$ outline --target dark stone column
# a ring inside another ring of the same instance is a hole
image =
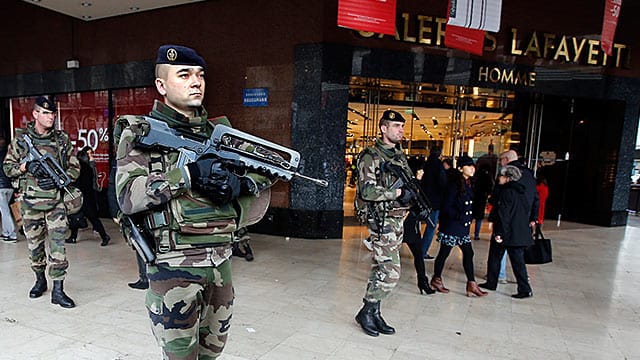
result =
[[[325,189],[311,182],[302,180],[293,181],[291,186],[289,209],[271,208],[263,220],[251,228],[258,232],[307,238],[341,238],[344,214],[343,205],[345,174],[344,158],[346,143],[346,127],[349,87],[349,78],[351,70],[351,48],[327,44],[310,44],[295,46],[295,77],[292,104],[291,143],[293,149],[299,151],[304,162],[304,175],[326,180],[330,184]]]

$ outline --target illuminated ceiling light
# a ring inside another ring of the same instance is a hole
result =
[[[131,11],[136,12],[134,11],[139,11],[140,9],[139,7],[133,6],[129,8]]]
[[[92,16],[88,15],[84,15],[83,14],[82,19],[88,20],[92,18]]]
[[[82,1],[81,6],[85,7],[89,7],[93,5],[92,4],[91,2],[83,2]]]

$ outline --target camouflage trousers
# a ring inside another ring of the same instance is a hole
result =
[[[388,217],[384,219],[382,231],[378,232],[378,227],[371,223],[369,227],[370,238],[372,241],[372,262],[365,295],[364,299],[370,302],[378,302],[385,299],[395,287],[400,277],[401,270],[399,250],[402,245],[403,231],[403,217]]]
[[[65,240],[68,234],[68,226],[66,212],[64,203],[60,202],[53,209],[47,210],[35,210],[28,207],[22,201],[21,210],[23,222],[23,227],[29,250],[32,270],[37,273],[46,271],[47,261],[45,246],[45,241],[48,235],[49,255],[48,259],[49,265],[49,275],[52,280],[64,280],[68,266],[68,262],[66,257]]]
[[[163,352],[164,359],[194,359],[204,360],[215,359],[220,356],[226,343],[233,308],[234,294],[232,283],[230,261],[226,261],[218,267],[188,267],[148,266],[147,272],[150,286],[146,294],[146,306],[151,320],[153,333]]]

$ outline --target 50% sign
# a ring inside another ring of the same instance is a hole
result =
[[[78,137],[75,145],[77,145],[79,150],[86,146],[90,146],[94,151],[98,146],[98,142],[108,142],[109,136],[106,128],[100,128],[96,129],[78,129]]]

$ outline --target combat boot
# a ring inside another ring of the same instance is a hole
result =
[[[29,292],[29,297],[32,298],[37,298],[41,296],[47,289],[47,282],[44,271],[40,272],[36,272],[36,282]]]
[[[57,304],[65,308],[71,308],[75,307],[74,301],[65,294],[63,290],[63,280],[54,280],[53,291],[52,289],[51,300],[51,304]]]
[[[365,299],[362,300],[364,304],[358,313],[355,318],[356,322],[360,325],[366,334],[375,337],[379,336],[379,332],[375,322],[374,314],[376,310],[376,303],[370,302]]]
[[[239,243],[237,242],[233,242],[232,245],[232,256],[241,257],[245,257],[245,253],[244,253],[240,250]]]
[[[395,329],[387,324],[383,318],[381,317],[380,306],[381,302],[377,302],[375,305],[375,310],[373,315],[374,323],[379,332],[383,334],[388,335],[395,334]]]

